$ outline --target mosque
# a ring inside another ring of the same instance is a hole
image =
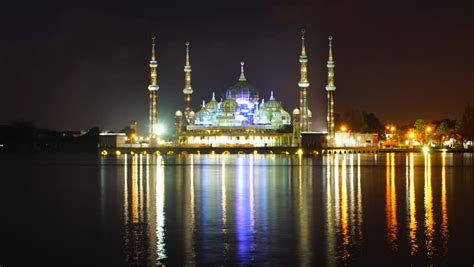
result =
[[[300,68],[300,79],[298,83],[300,95],[299,106],[289,113],[283,103],[278,100],[278,94],[272,91],[269,96],[262,96],[258,89],[247,80],[244,70],[244,62],[240,62],[240,75],[236,83],[225,90],[225,99],[216,100],[214,92],[207,102],[203,101],[199,108],[195,112],[192,103],[191,69],[189,48],[190,44],[186,41],[186,49],[184,70],[185,80],[183,92],[184,98],[183,109],[175,111],[175,143],[180,146],[233,147],[231,146],[251,147],[301,146],[301,134],[305,132],[311,132],[312,127],[311,123],[312,113],[307,102],[308,88],[310,84],[307,78],[307,70],[308,58],[306,52],[304,30],[301,39],[301,50],[299,58]],[[150,94],[149,117],[149,145],[153,146],[157,139],[157,94],[159,88],[157,82],[157,64],[155,50],[155,43],[153,37],[150,65],[150,84],[148,88]],[[328,139],[334,138],[335,131],[334,126],[334,63],[332,53],[331,36],[329,40],[328,81],[326,88],[328,95],[328,106],[327,119]]]

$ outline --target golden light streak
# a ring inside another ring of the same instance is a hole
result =
[[[443,241],[444,252],[445,256],[447,254],[448,244],[449,235],[448,220],[448,214],[446,190],[446,152],[442,152],[442,176],[441,197],[441,233]]]
[[[396,251],[398,250],[397,243],[398,232],[397,225],[397,212],[395,180],[395,164],[394,153],[390,153],[392,154],[387,154],[386,170],[386,209],[387,231],[387,241],[389,246],[391,250]]]
[[[343,260],[347,260],[350,256],[348,249],[349,243],[350,243],[349,238],[348,227],[349,223],[348,216],[348,208],[347,197],[348,199],[347,190],[347,182],[346,163],[347,165],[346,158],[345,154],[341,162],[341,197],[340,195],[341,201],[341,214],[340,218],[341,222],[341,231],[343,248],[343,252],[342,256]]]
[[[417,229],[416,210],[416,206],[414,176],[414,154],[410,152],[409,159],[409,234],[410,250],[410,254],[413,255],[418,252],[418,247],[416,235]]]
[[[433,242],[435,230],[434,226],[435,224],[433,212],[433,201],[431,179],[431,154],[425,152],[425,175],[424,194],[425,216],[425,228],[426,244],[427,254],[430,259],[433,256],[435,248]]]
[[[157,244],[156,249],[157,261],[166,258],[165,241],[165,232],[164,228],[165,224],[164,203],[165,201],[165,191],[164,170],[164,166],[162,163],[162,157],[159,155],[157,155],[156,170],[156,215],[156,230],[155,230],[157,238]]]

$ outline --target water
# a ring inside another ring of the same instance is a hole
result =
[[[101,157],[85,154],[0,155],[1,181],[0,266],[126,266],[234,265],[337,266],[341,265],[446,266],[474,264],[474,215],[474,154],[422,153],[398,154],[342,155],[313,158],[303,158],[296,156],[254,155],[195,155],[167,157],[145,155]]]

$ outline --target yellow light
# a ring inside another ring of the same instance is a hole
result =
[[[119,156],[121,155],[121,152],[118,150],[116,150],[115,153],[118,157]]]
[[[254,149],[253,154],[257,155],[255,154],[258,154],[258,152],[259,151],[255,150]]]
[[[303,154],[303,150],[302,149],[298,149],[296,153],[296,154],[301,155]]]
[[[390,126],[387,125],[386,128],[387,130],[390,129]]]
[[[104,150],[103,150],[99,153],[103,156],[104,156],[108,155],[108,151]]]
[[[423,152],[426,153],[430,152],[429,151],[429,147],[425,146],[423,148]]]
[[[346,132],[347,131],[347,127],[344,125],[342,126],[340,127],[342,128],[340,128],[342,132]]]
[[[409,134],[408,134],[410,139],[414,139],[415,135],[413,132],[409,132]]]
[[[396,128],[393,126],[390,128],[392,132],[395,131]]]
[[[431,132],[432,130],[432,128],[428,126],[426,129],[427,132]]]

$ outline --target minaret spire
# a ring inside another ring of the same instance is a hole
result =
[[[185,74],[185,85],[183,90],[184,96],[185,107],[184,108],[184,115],[185,121],[186,123],[190,123],[190,115],[192,111],[191,96],[193,92],[193,90],[191,86],[191,69],[189,53],[189,47],[190,43],[186,42],[185,44],[186,48],[186,53],[184,70]]]
[[[332,47],[332,43],[333,37],[329,36],[328,38],[329,42],[329,52],[327,64],[328,72],[328,79],[326,87],[327,95],[327,125],[328,135],[331,139],[335,137],[335,129],[334,108],[334,93],[336,89],[334,79],[335,72],[334,74],[335,63],[333,57]]]
[[[157,84],[157,79],[158,73],[156,57],[155,46],[155,40],[156,38],[153,34],[152,39],[152,45],[151,58],[149,63],[150,71],[150,85],[148,86],[150,102],[149,109],[149,136],[152,141],[155,139],[156,135],[155,131],[157,127],[157,91],[159,90],[159,86]]]
[[[305,29],[302,29],[301,33],[302,33],[301,39],[302,41],[301,53],[299,58],[300,66],[300,80],[298,84],[300,88],[300,116],[301,116],[300,120],[301,128],[300,126],[301,131],[309,131],[309,122],[307,98],[307,89],[310,85],[307,79],[307,65],[308,59],[306,54],[305,41]]]
[[[244,61],[241,61],[240,66],[241,64],[241,73],[239,79],[239,81],[246,81],[246,78],[244,74],[244,63],[245,65]]]

